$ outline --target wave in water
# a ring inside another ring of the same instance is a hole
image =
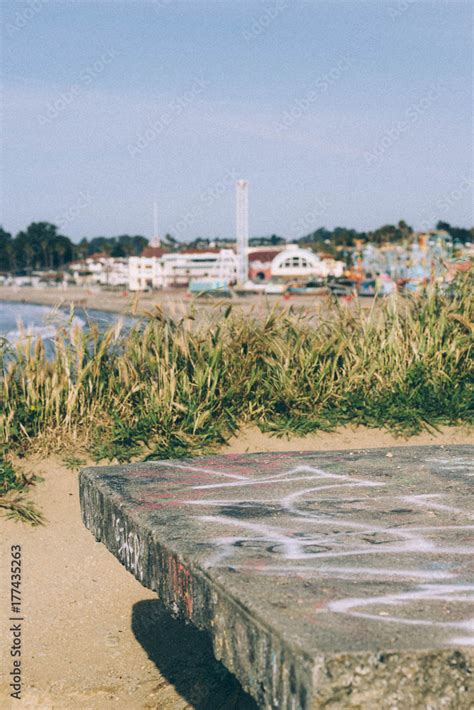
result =
[[[14,343],[27,338],[37,338],[50,339],[54,338],[58,328],[63,326],[70,322],[75,326],[84,327],[86,322],[78,316],[73,316],[72,322],[69,315],[61,311],[49,307],[30,304],[0,303],[0,337],[6,338],[9,342]]]

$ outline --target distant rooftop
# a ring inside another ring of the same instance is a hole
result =
[[[159,257],[164,256],[162,255],[166,253],[166,250],[160,247],[146,246],[148,247],[145,247],[141,255],[141,256],[148,257]]]

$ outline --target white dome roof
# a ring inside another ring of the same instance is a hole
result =
[[[319,257],[310,250],[299,248],[288,248],[277,254],[273,260],[271,267],[272,275],[308,275],[321,272],[322,267],[322,263]]]

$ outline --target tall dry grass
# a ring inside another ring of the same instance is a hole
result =
[[[25,453],[34,448],[87,451],[97,459],[127,460],[136,455],[163,457],[201,454],[225,442],[242,424],[252,422],[267,432],[304,434],[319,429],[328,430],[348,422],[412,433],[427,427],[472,421],[472,284],[465,278],[448,298],[436,291],[417,298],[395,298],[377,302],[368,314],[357,306],[350,308],[334,303],[315,319],[290,310],[272,310],[264,318],[238,315],[229,308],[216,321],[197,323],[192,313],[180,320],[167,319],[158,311],[126,333],[115,327],[101,333],[94,325],[87,332],[72,326],[58,331],[52,358],[41,340],[19,342],[14,350],[4,347],[2,357],[0,433],[6,451]]]

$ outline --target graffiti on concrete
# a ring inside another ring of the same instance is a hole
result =
[[[184,463],[179,465],[187,483],[169,502],[195,511],[194,516],[212,550],[203,563],[209,569],[228,569],[253,575],[287,577],[310,580],[379,580],[390,584],[388,593],[328,599],[317,611],[380,622],[437,627],[446,633],[446,641],[474,646],[474,583],[462,581],[463,560],[472,565],[474,518],[460,499],[441,483],[433,488],[429,479],[426,489],[411,490],[410,481],[340,472],[308,463],[288,466],[280,456],[276,467],[268,458],[269,475],[238,473]],[[464,459],[426,458],[426,472],[432,467],[468,479],[474,475]]]

